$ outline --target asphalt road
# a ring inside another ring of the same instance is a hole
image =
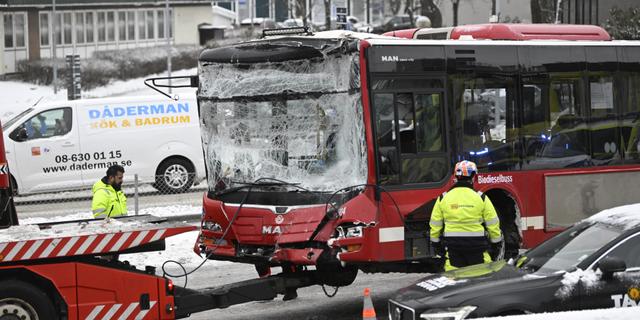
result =
[[[363,294],[364,288],[370,288],[372,298],[378,319],[387,319],[387,299],[393,296],[395,291],[411,284],[426,275],[424,274],[402,274],[398,273],[382,274],[367,274],[360,272],[357,279],[352,285],[340,288],[336,296],[332,298],[326,297],[320,285],[299,289],[297,299],[289,301],[282,301],[282,296],[270,301],[253,302],[234,306],[224,309],[213,310],[194,314],[187,319],[202,320],[215,320],[219,319],[230,320],[252,319],[273,320],[333,320],[362,319]],[[206,265],[188,277],[188,288],[195,289],[217,286],[244,280],[253,279],[257,276],[253,266],[241,264],[228,264],[220,266]],[[183,279],[175,279],[175,285],[184,285]],[[334,288],[328,287],[327,292],[332,293]],[[272,272],[279,271],[275,267]]]

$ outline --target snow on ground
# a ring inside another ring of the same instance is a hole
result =
[[[38,102],[63,101],[67,101],[67,92],[65,88],[62,88],[54,95],[52,86],[43,86],[24,82],[6,81],[0,81],[0,94],[3,98],[3,102],[0,106],[0,120],[5,123],[12,115],[17,114]],[[151,77],[157,77],[166,76],[166,74],[156,74],[141,78],[131,79],[123,81],[115,81],[109,85],[82,92],[82,98],[95,98],[120,96],[161,95],[149,88],[144,83],[144,79]],[[180,76],[195,75],[197,72],[196,68],[173,71],[172,76]],[[173,93],[182,96],[195,93],[195,88],[181,88],[179,89],[173,89]]]
[[[145,215],[147,214],[159,217],[164,217],[184,215],[202,214],[202,206],[184,205],[172,205],[170,206],[166,206],[145,208],[140,210],[139,215]],[[34,224],[54,222],[85,219],[92,219],[93,217],[90,210],[72,213],[62,216],[46,216],[21,219],[19,221],[21,225],[25,225]]]
[[[481,318],[479,319],[488,320],[550,320],[554,319],[571,320],[609,320],[632,319],[638,319],[638,315],[640,315],[640,307],[630,307],[628,308],[618,308],[575,311],[551,313],[545,313],[525,315],[499,317]]]

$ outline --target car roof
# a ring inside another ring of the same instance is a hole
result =
[[[640,202],[635,204],[632,204],[620,206],[600,211],[599,213],[595,214],[590,217],[583,220],[583,222],[592,223],[600,223],[615,226],[624,230],[640,229]]]

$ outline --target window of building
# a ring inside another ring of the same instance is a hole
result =
[[[158,38],[162,39],[165,38],[165,31],[164,27],[165,25],[164,10],[158,10],[157,13],[157,19],[158,25],[157,23],[158,29],[157,27],[158,33]]]
[[[137,22],[138,30],[138,39],[143,40],[147,38],[145,27],[146,25],[145,18],[146,16],[145,11],[136,11]]]
[[[135,12],[131,11],[130,11],[128,12],[127,13],[127,40],[131,41],[135,40]]]
[[[14,19],[15,45],[17,47],[25,47],[25,15],[23,14],[14,14]]]
[[[75,23],[74,25],[75,29],[76,43],[80,44],[85,43],[85,32],[84,30],[85,26],[84,17],[84,13],[82,12],[76,12],[75,15]]]
[[[155,30],[154,25],[155,27],[154,11],[150,10],[146,12],[146,18],[147,38],[150,39],[154,39],[155,37]]]
[[[22,48],[26,46],[26,14],[22,13],[8,13],[4,15],[4,40],[5,48]]]
[[[115,13],[112,11],[110,11],[106,13],[106,21],[107,41],[112,42],[116,41],[115,40]]]
[[[168,21],[169,25],[169,38],[173,38],[173,12],[170,8],[169,13]]]
[[[40,17],[39,21],[40,37],[40,42],[41,46],[47,46],[51,43],[49,41],[50,36],[49,15],[49,13],[40,13],[39,17]]]
[[[106,12],[98,12],[97,15],[97,24],[98,38],[98,42],[105,42],[106,40]]]
[[[93,12],[86,12],[85,15],[85,26],[86,42],[89,43],[93,43],[94,41],[94,32],[95,28],[94,27],[94,23]]]
[[[4,44],[5,48],[12,48],[14,47],[13,34],[13,15],[11,14],[5,14],[4,17]]]
[[[54,22],[54,28],[53,26],[54,32],[54,40],[56,45],[61,45],[62,43],[62,36],[63,38],[62,31],[62,22],[63,16],[62,18],[62,13],[56,13],[56,14]]]
[[[126,12],[122,11],[118,11],[120,12],[117,12],[118,20],[117,27],[118,25],[118,40],[121,41],[125,41],[126,39],[126,29],[127,25],[126,20]]]
[[[66,44],[72,44],[72,17],[71,13],[66,12],[62,14],[63,22],[62,21],[63,31],[63,43]]]

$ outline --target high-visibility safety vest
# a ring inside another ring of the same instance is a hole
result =
[[[125,195],[121,190],[117,191],[110,185],[105,183],[101,180],[100,180],[94,184],[92,188],[93,197],[92,202],[92,210],[93,216],[97,218],[102,217],[113,217],[127,214],[127,200]]]
[[[437,199],[433,209],[430,221],[430,240],[433,242],[440,242],[442,236],[459,238],[470,237],[485,237],[485,227],[488,234],[489,241],[496,243],[502,241],[502,236],[498,217],[494,207],[489,198],[478,193],[471,188],[467,187],[456,187]]]

